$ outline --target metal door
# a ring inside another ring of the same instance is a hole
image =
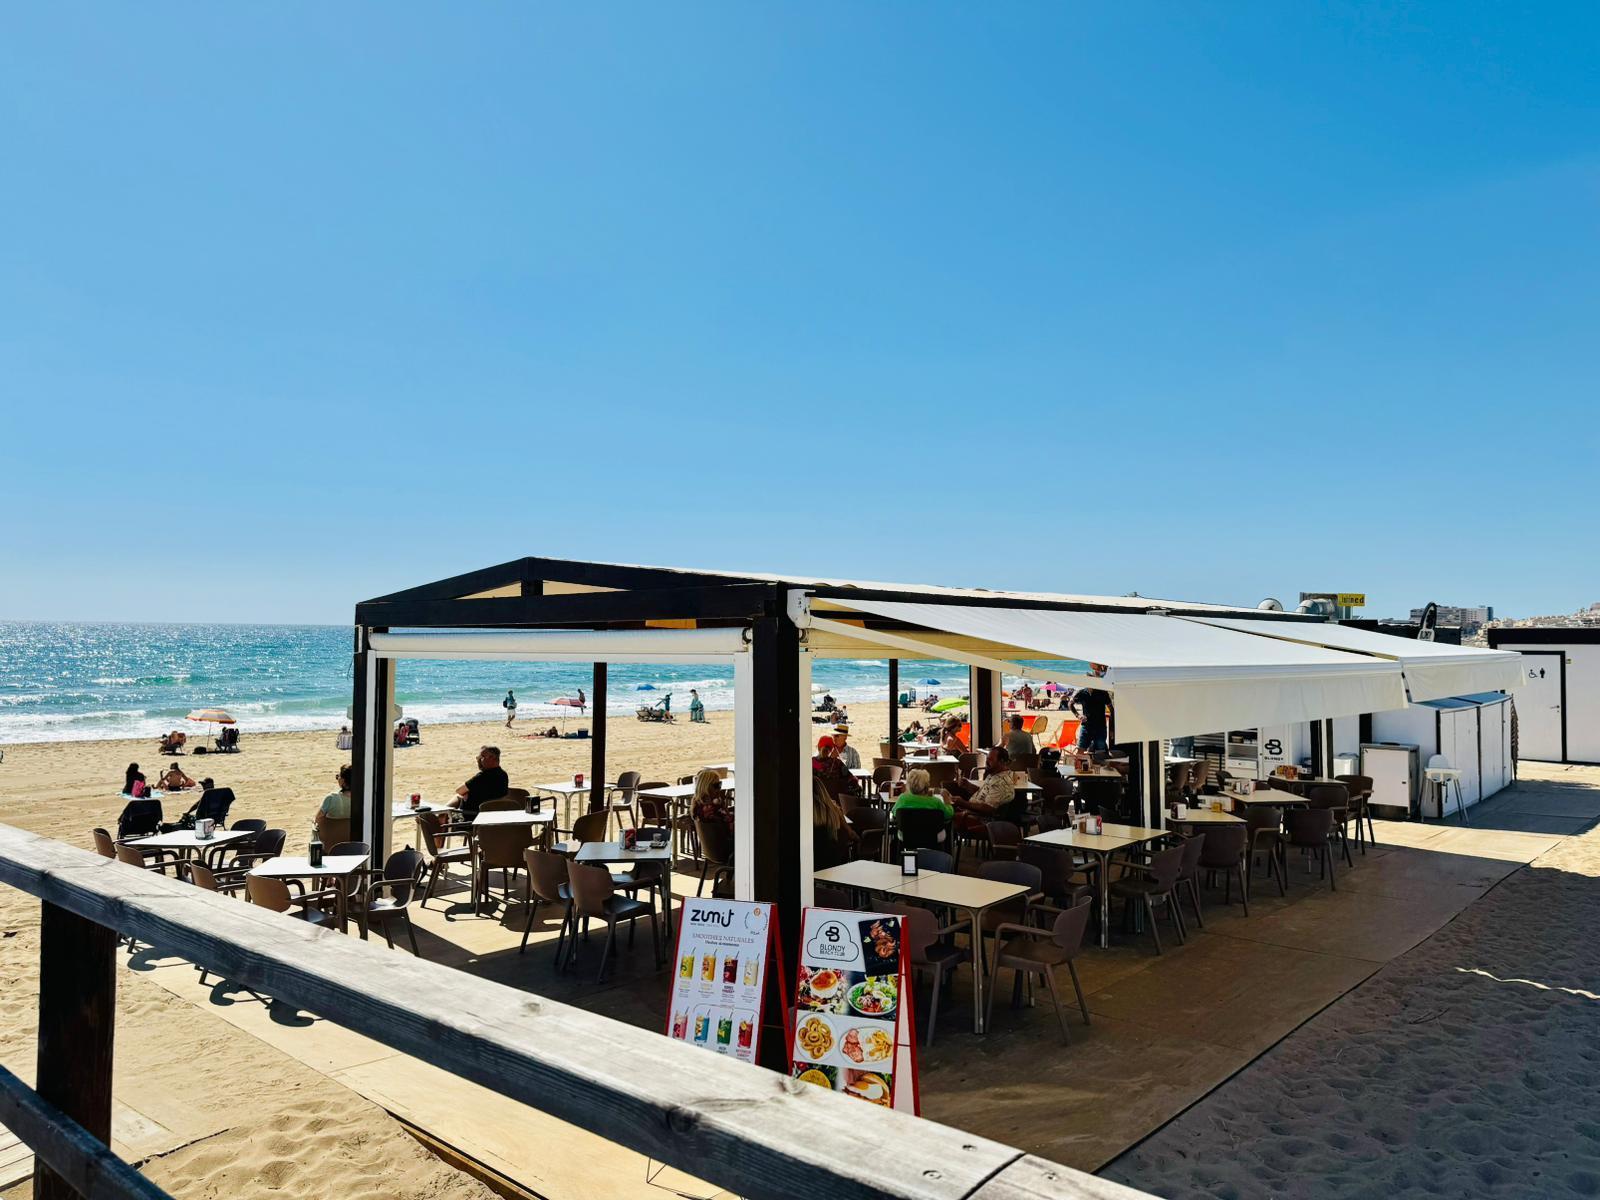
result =
[[[1518,717],[1518,749],[1520,758],[1544,761],[1565,761],[1564,685],[1565,651],[1522,651],[1526,684],[1513,694]]]

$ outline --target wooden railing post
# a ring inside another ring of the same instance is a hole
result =
[[[109,1146],[111,1136],[116,932],[49,902],[42,903],[36,1093],[78,1123],[90,1135]],[[34,1200],[76,1200],[78,1192],[42,1163],[35,1165]]]

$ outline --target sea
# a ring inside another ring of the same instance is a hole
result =
[[[350,720],[353,633],[349,626],[0,622],[0,744],[152,737],[178,727],[207,733],[206,727],[184,723],[189,711],[219,706],[235,717],[242,732],[337,729]],[[519,723],[576,721],[575,710],[552,702],[593,688],[588,665],[404,660],[396,664],[396,699],[406,715],[427,725],[503,719],[501,703],[509,687],[517,694]],[[694,687],[709,711],[733,708],[732,668],[612,664],[608,673],[608,713],[627,714],[670,693],[674,710],[685,711]],[[887,660],[818,660],[813,668],[814,687],[844,703],[883,701],[887,687]],[[953,663],[921,661],[901,665],[901,687],[948,698],[967,694],[967,667]]]

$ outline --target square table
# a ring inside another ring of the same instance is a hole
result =
[[[581,786],[569,779],[553,783],[531,785],[532,790],[549,794],[564,801],[563,810],[563,827],[571,829],[572,824],[571,810],[573,798],[578,795],[589,795],[593,789],[593,781],[587,779]],[[608,795],[617,788],[615,784],[601,783],[600,788],[602,792]]]
[[[173,849],[183,851],[203,851],[256,836],[251,830],[215,830],[210,838],[202,840],[194,829],[179,830],[123,840],[125,844],[143,849]]]
[[[1102,948],[1109,946],[1109,863],[1111,856],[1118,851],[1166,836],[1165,830],[1146,827],[1104,823],[1101,834],[1090,834],[1071,827],[1032,835],[1027,841],[1062,847],[1095,855],[1099,858],[1100,922],[1100,943]]]
[[[1244,819],[1230,813],[1213,811],[1209,809],[1191,809],[1182,817],[1168,816],[1167,823],[1174,826],[1218,825],[1245,824]]]
[[[985,1033],[984,995],[988,982],[983,976],[982,923],[985,911],[997,905],[1029,895],[1030,889],[1025,885],[942,872],[922,872],[904,882],[890,894],[896,898],[911,898],[956,909],[965,913],[971,923],[972,966],[974,973],[974,1033]]]
[[[342,933],[347,926],[346,889],[341,882],[368,865],[369,855],[324,855],[321,866],[313,867],[308,857],[280,855],[257,864],[249,870],[249,874],[265,877],[287,879],[340,880],[342,885],[337,888],[339,929]]]
[[[882,891],[891,890],[909,881],[912,877],[903,875],[900,865],[871,860],[857,859],[814,873],[814,880],[847,888],[868,891]]]
[[[1227,793],[1221,793],[1225,798],[1236,804],[1242,804],[1246,806],[1257,806],[1262,805],[1274,807],[1304,806],[1308,804],[1307,798],[1279,789],[1261,789],[1251,793],[1242,795]]]
[[[521,809],[480,811],[471,823],[474,829],[493,825],[497,826],[536,825],[553,824],[555,820],[554,810],[529,813]]]
[[[665,866],[662,872],[665,934],[671,936],[673,929],[673,913],[672,868],[675,851],[669,846],[659,848],[639,847],[633,850],[626,849],[620,841],[606,842],[586,842],[580,846],[575,856],[576,862],[594,865],[660,863]]]

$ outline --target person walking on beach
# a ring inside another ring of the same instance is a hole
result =
[[[691,723],[706,723],[704,706],[696,689],[691,688],[689,710]]]
[[[508,730],[512,727],[516,714],[517,702],[512,690],[508,689],[507,697],[502,701],[502,706],[507,712],[505,726]]]
[[[583,690],[580,686],[577,690],[577,696],[578,706],[580,710],[580,714],[584,713],[586,709],[586,698]]]

